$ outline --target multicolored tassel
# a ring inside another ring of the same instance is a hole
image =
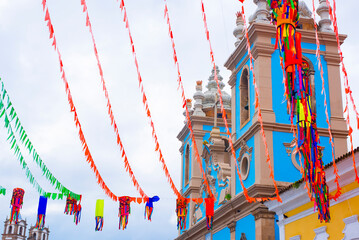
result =
[[[77,205],[74,216],[74,221],[77,226],[79,222],[80,222],[81,218],[82,207],[81,204],[81,198],[80,196],[80,200],[78,204]]]
[[[146,219],[146,215],[149,221],[151,221],[151,219],[153,211],[153,202],[156,202],[160,200],[161,199],[157,196],[153,196],[155,197],[149,198],[147,199],[145,208],[145,212],[144,216]]]
[[[22,208],[23,203],[23,199],[25,191],[23,189],[19,188],[15,188],[13,191],[13,193],[11,203],[10,224],[13,221],[17,224],[19,217],[20,213],[20,209]]]
[[[178,198],[176,201],[177,205],[176,209],[177,219],[177,229],[183,230],[181,229],[186,229],[186,222],[187,212],[187,207],[189,200],[185,198]]]
[[[103,219],[104,211],[104,200],[102,199],[98,199],[96,202],[95,220],[96,222],[95,231],[102,231],[104,222],[104,217]]]
[[[45,224],[45,220],[47,204],[47,198],[44,196],[40,196],[39,201],[37,217],[37,221],[35,227],[36,228],[40,230],[42,230],[44,228]]]
[[[131,212],[130,204],[131,202],[131,198],[127,196],[125,196],[119,198],[119,228],[120,230],[122,225],[122,229],[125,230],[127,226],[129,217],[129,215]]]
[[[70,196],[68,196],[66,200],[66,204],[65,208],[64,213],[68,215],[74,215],[77,209],[77,200],[73,198]]]
[[[215,199],[213,198],[207,198],[205,199],[206,213],[207,229],[209,230],[213,229],[213,224],[214,208],[214,203]]]
[[[293,126],[294,115],[297,119],[296,129],[297,147],[304,159],[304,166],[303,177],[309,186],[309,190],[312,195],[312,199],[318,209],[319,216],[318,217],[321,221],[330,222],[329,205],[329,195],[323,166],[322,155],[319,145],[319,137],[316,124],[316,115],[312,112],[311,101],[312,92],[309,71],[309,64],[302,59],[301,38],[301,34],[295,31],[299,21],[298,6],[298,0],[269,0],[268,2],[272,9],[272,18],[277,27],[277,34],[276,47],[279,47],[281,60],[286,75],[285,88],[285,94],[290,112],[290,119]]]

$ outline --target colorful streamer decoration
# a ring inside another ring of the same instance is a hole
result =
[[[186,224],[187,210],[187,206],[190,199],[184,198],[180,198],[176,200],[177,208],[176,206],[177,222],[177,229],[181,229],[180,230],[186,229]]]
[[[313,14],[314,25],[315,29],[316,43],[316,54],[318,66],[319,69],[322,82],[322,94],[324,97],[324,102],[326,118],[326,121],[328,125],[329,140],[331,145],[332,151],[332,159],[335,178],[334,182],[336,183],[337,189],[336,193],[334,195],[330,195],[331,200],[332,199],[337,200],[341,194],[341,187],[339,183],[339,178],[338,170],[335,159],[334,143],[332,133],[328,110],[327,99],[325,88],[325,84],[323,67],[321,59],[320,50],[320,43],[318,35],[318,27],[316,23],[316,14],[315,4],[314,0],[312,0]]]
[[[213,225],[214,209],[214,199],[212,198],[207,198],[205,199],[206,215],[207,229],[209,230],[213,229]]]
[[[0,187],[0,195],[4,195],[5,197],[6,193],[6,189],[1,186]]]
[[[0,86],[1,84],[0,93],[1,98],[0,101],[0,119],[3,113],[4,114],[5,126],[7,129],[9,134],[8,138],[11,139],[12,149],[14,149],[16,157],[18,157],[23,168],[26,168],[26,174],[30,180],[34,178],[23,159],[19,146],[17,145],[13,130],[9,122],[14,122],[15,128],[15,132],[17,132],[21,140],[19,141],[28,152],[31,156],[33,160],[41,170],[43,174],[46,178],[61,194],[52,193],[51,195],[53,199],[55,198],[62,199],[64,195],[70,195],[74,198],[80,200],[81,195],[75,193],[71,191],[62,184],[51,172],[41,158],[35,148],[22,125],[17,113],[12,103],[9,95],[5,87],[3,82],[0,77]],[[49,194],[45,193],[38,185],[35,180],[34,186],[38,191],[40,195],[47,195],[47,198]],[[5,103],[7,108],[3,109]],[[10,113],[8,115],[6,111]]]
[[[104,200],[102,199],[98,199],[96,202],[95,220],[96,222],[95,231],[102,231],[104,222],[103,216],[104,218]]]
[[[70,108],[70,110],[74,115],[74,122],[76,127],[78,131],[78,136],[80,140],[83,147],[82,148],[84,154],[87,161],[94,173],[96,177],[98,185],[102,188],[106,195],[114,201],[118,201],[118,197],[111,191],[103,179],[94,161],[86,140],[83,132],[81,124],[79,120],[78,114],[75,106],[73,100],[68,81],[66,76],[61,54],[58,47],[55,35],[46,0],[42,0],[43,10],[45,14],[45,20],[47,24],[49,32],[49,37],[52,41],[52,45],[58,56],[60,68],[61,77],[65,86],[65,90]]]
[[[147,197],[147,196],[142,189],[139,184],[133,173],[132,169],[130,165],[122,142],[120,137],[119,132],[110,101],[109,96],[104,77],[103,72],[102,66],[100,60],[96,44],[92,28],[92,25],[89,16],[86,0],[81,0],[81,4],[83,7],[83,11],[86,15],[86,25],[88,28],[92,39],[94,51],[96,58],[100,76],[102,85],[103,92],[104,92],[107,103],[108,110],[107,112],[109,117],[111,121],[116,138],[117,145],[120,147],[121,155],[123,159],[125,167],[125,169],[128,173],[135,187],[140,194],[143,198]]]
[[[334,30],[336,37],[339,56],[340,56],[341,68],[344,78],[344,85],[346,100],[346,106],[344,112],[345,114],[346,112],[346,121],[349,128],[349,132],[348,132],[351,148],[353,163],[353,169],[354,167],[356,181],[359,183],[359,179],[356,164],[354,152],[353,138],[352,134],[353,130],[350,123],[349,104],[349,100],[351,101],[353,108],[354,111],[356,115],[357,123],[357,127],[359,130],[359,114],[353,97],[351,88],[349,84],[349,81],[348,76],[344,62],[344,59],[342,51],[339,37],[339,33],[336,14],[336,2],[337,1],[333,0],[333,8],[331,7],[330,2],[329,0],[326,0],[327,5],[329,9],[329,13],[332,23],[333,21]]]
[[[147,216],[147,220],[151,221],[151,219],[153,211],[153,203],[156,202],[157,202],[161,199],[157,196],[153,196],[155,197],[149,198],[147,199],[145,208],[145,212],[144,217],[146,218]]]
[[[129,218],[130,212],[131,214],[131,209],[130,204],[132,200],[131,198],[127,196],[124,196],[119,198],[119,229],[121,229],[121,226],[123,230],[125,230],[127,226]]]
[[[25,192],[23,189],[19,188],[15,188],[13,191],[13,193],[11,203],[11,204],[10,223],[15,222],[15,224],[17,224],[19,217],[20,213],[20,209],[22,208],[23,203],[23,199]]]
[[[36,228],[40,230],[42,230],[44,228],[45,224],[45,220],[47,204],[47,198],[43,196],[40,196],[39,201],[37,217],[37,219],[35,227]]]
[[[296,31],[297,24],[299,19],[298,8],[298,0],[293,0],[289,1],[285,0],[269,0],[272,11],[273,22],[277,27],[277,31],[276,48],[279,47],[281,62],[284,62],[284,68],[286,76],[285,87],[285,94],[290,110],[291,122],[293,122],[294,115],[296,115],[297,123],[297,147],[304,159],[304,167],[303,178],[308,183],[310,192],[314,195],[313,199],[318,210],[318,217],[321,221],[330,222],[329,205],[329,191],[326,182],[321,150],[319,146],[319,137],[316,124],[316,115],[312,112],[311,103],[312,90],[308,72],[309,68],[309,64],[302,59],[301,38],[301,34]]]
[[[82,207],[81,204],[81,197],[78,204],[78,201],[70,196],[68,196],[66,200],[66,203],[64,213],[67,215],[74,215],[74,221],[76,225],[80,222],[81,216]]]

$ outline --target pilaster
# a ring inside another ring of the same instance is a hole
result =
[[[252,212],[252,214],[255,219],[256,239],[257,240],[275,240],[275,225],[274,227],[275,221],[275,213],[273,212],[268,211],[268,208],[263,205],[261,205],[256,209]]]

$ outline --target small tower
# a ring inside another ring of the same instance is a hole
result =
[[[48,227],[43,228],[42,230],[38,229],[33,226],[31,226],[29,230],[29,238],[28,236],[27,240],[48,240],[49,238],[49,234],[50,232]]]
[[[194,109],[190,109],[191,122],[198,150],[208,182],[212,192],[216,197],[215,207],[216,209],[225,203],[225,196],[231,192],[230,188],[231,184],[230,177],[231,173],[230,162],[230,152],[227,151],[228,145],[228,140],[221,112],[221,108],[217,91],[217,83],[215,79],[215,72],[213,68],[206,84],[207,91],[202,92],[202,81],[196,81],[196,91],[193,97],[195,101],[194,104]],[[182,143],[180,150],[182,157],[181,163],[182,173],[181,189],[183,197],[194,198],[204,198],[208,196],[207,188],[204,185],[201,171],[198,164],[187,124],[186,123],[177,137]],[[187,228],[192,226],[197,223],[205,224],[205,212],[204,205],[199,203],[190,202],[187,217]],[[222,93],[224,107],[226,111],[229,127],[231,127],[230,118],[231,120],[231,96],[223,90],[224,86],[223,80],[218,67],[216,67],[217,75]],[[189,99],[187,107],[191,107]]]
[[[2,240],[26,240],[26,236],[25,236],[27,224],[25,220],[20,220],[16,225],[14,221],[11,223],[9,222],[11,221],[7,218],[4,223],[4,231],[2,235]]]

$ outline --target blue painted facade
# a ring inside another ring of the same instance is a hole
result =
[[[212,240],[221,240],[230,239],[230,229],[227,227],[226,227],[220,231],[215,233],[214,235],[213,233]]]
[[[244,235],[245,234],[247,240],[255,240],[255,234],[256,236],[255,229],[255,224],[254,217],[253,215],[249,215],[237,221],[236,225],[235,234],[236,240],[240,240],[243,232]]]

